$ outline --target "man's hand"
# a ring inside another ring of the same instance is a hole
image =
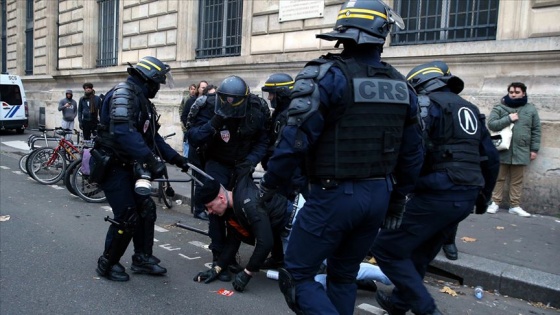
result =
[[[475,214],[482,214],[486,213],[487,209],[489,205],[489,201],[486,197],[481,191],[477,197],[475,204]]]
[[[188,158],[182,156],[178,154],[171,159],[170,163],[180,168],[182,172],[187,173],[189,169],[188,162]]]
[[[253,277],[244,271],[240,271],[235,277],[234,281],[232,282],[233,286],[236,291],[243,292],[245,288],[251,279]]]
[[[215,114],[210,120],[210,124],[215,130],[219,130],[222,126],[223,125],[224,117],[221,116],[217,114]]]
[[[266,203],[271,200],[276,192],[276,189],[274,188],[267,187],[267,185],[263,177],[260,181],[259,186],[259,197],[258,195],[259,203],[260,205],[264,205]]]
[[[214,267],[208,270],[203,272],[200,272],[192,279],[196,282],[201,282],[203,281],[207,284],[217,279],[220,272],[221,272],[221,268],[218,266],[214,266]]]
[[[395,230],[399,228],[402,222],[403,215],[405,211],[406,198],[391,198],[385,219],[383,223],[382,228]]]

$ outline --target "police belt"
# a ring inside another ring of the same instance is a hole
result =
[[[324,189],[331,189],[337,187],[344,182],[350,181],[354,182],[355,181],[367,181],[382,180],[386,179],[386,175],[382,177],[358,178],[338,179],[325,179],[317,178],[310,180],[310,183],[319,185]]]

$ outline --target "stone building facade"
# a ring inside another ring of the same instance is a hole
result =
[[[223,0],[241,6],[239,20],[240,44],[238,52],[229,56],[208,58],[199,56],[202,12],[199,8],[205,4],[223,2],[212,0],[57,0],[0,0],[2,4],[2,70],[21,76],[25,86],[29,105],[31,128],[39,123],[39,108],[45,108],[45,124],[50,127],[60,125],[60,115],[57,111],[57,103],[67,89],[75,89],[75,98],[79,97],[83,82],[93,82],[98,95],[125,78],[127,63],[134,63],[143,56],[152,55],[170,64],[176,87],[162,89],[154,101],[161,115],[162,133],[181,132],[178,109],[183,90],[202,79],[217,85],[227,75],[235,74],[244,78],[257,94],[270,73],[282,71],[295,76],[306,62],[328,52],[335,52],[334,43],[316,39],[314,34],[331,31],[343,0],[310,0],[310,7],[320,6],[320,13],[304,19],[282,20],[283,7],[279,0]],[[424,43],[409,45],[392,45],[390,39],[385,45],[383,58],[405,74],[416,65],[435,59],[447,61],[454,73],[464,79],[466,86],[462,96],[477,104],[485,114],[506,94],[506,87],[510,82],[521,81],[527,83],[529,100],[537,106],[542,122],[542,147],[537,160],[527,169],[523,206],[531,213],[560,215],[560,113],[557,99],[560,93],[560,0],[498,0],[495,38],[490,40]],[[115,4],[116,48],[114,66],[99,66],[99,47],[103,32],[99,26],[108,24],[98,7],[103,3]],[[177,136],[169,141],[180,151],[182,137]],[[443,4],[459,1],[476,4],[478,0],[440,0]],[[31,24],[32,28],[32,48],[25,38]],[[408,0],[386,0],[389,5]],[[302,1],[292,1],[290,5],[302,5]]]

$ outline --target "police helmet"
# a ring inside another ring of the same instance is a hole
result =
[[[453,93],[458,94],[464,89],[464,82],[458,77],[452,75],[447,64],[442,61],[432,61],[427,63],[417,66],[410,71],[407,75],[407,80],[419,94],[425,94],[438,89],[442,87],[447,86]]]
[[[146,56],[139,61],[136,65],[127,68],[127,72],[131,75],[136,75],[142,78],[143,80],[152,82],[158,84],[165,84],[166,82],[167,75],[170,70],[169,65],[163,63],[158,59],[154,57],[150,56]]]
[[[249,87],[243,79],[234,75],[225,78],[219,86],[216,92],[217,95],[215,107],[215,113],[226,118],[239,118],[245,116],[247,107],[247,101],[249,94]]]
[[[294,82],[293,78],[289,75],[285,73],[275,73],[270,75],[262,88],[262,92],[274,93],[275,95],[271,102],[271,106],[275,109],[277,104],[283,105],[289,103],[289,97],[290,93],[294,86]]]
[[[399,28],[404,29],[404,23],[401,17],[398,15],[389,7],[380,0],[348,0],[343,4],[341,9],[338,14],[337,20],[333,31],[328,33],[320,34],[315,35],[318,38],[331,41],[336,40],[351,40],[358,44],[378,44],[383,45],[388,34],[389,34],[392,24],[396,24]]]

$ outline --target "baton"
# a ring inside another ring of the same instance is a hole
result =
[[[203,230],[199,229],[183,224],[179,222],[177,222],[176,225],[178,227],[192,231],[206,236],[209,236],[208,232]]]
[[[190,163],[187,163],[188,166],[193,170],[197,172],[207,178],[211,180],[214,180],[214,178],[209,175],[199,168]]]

